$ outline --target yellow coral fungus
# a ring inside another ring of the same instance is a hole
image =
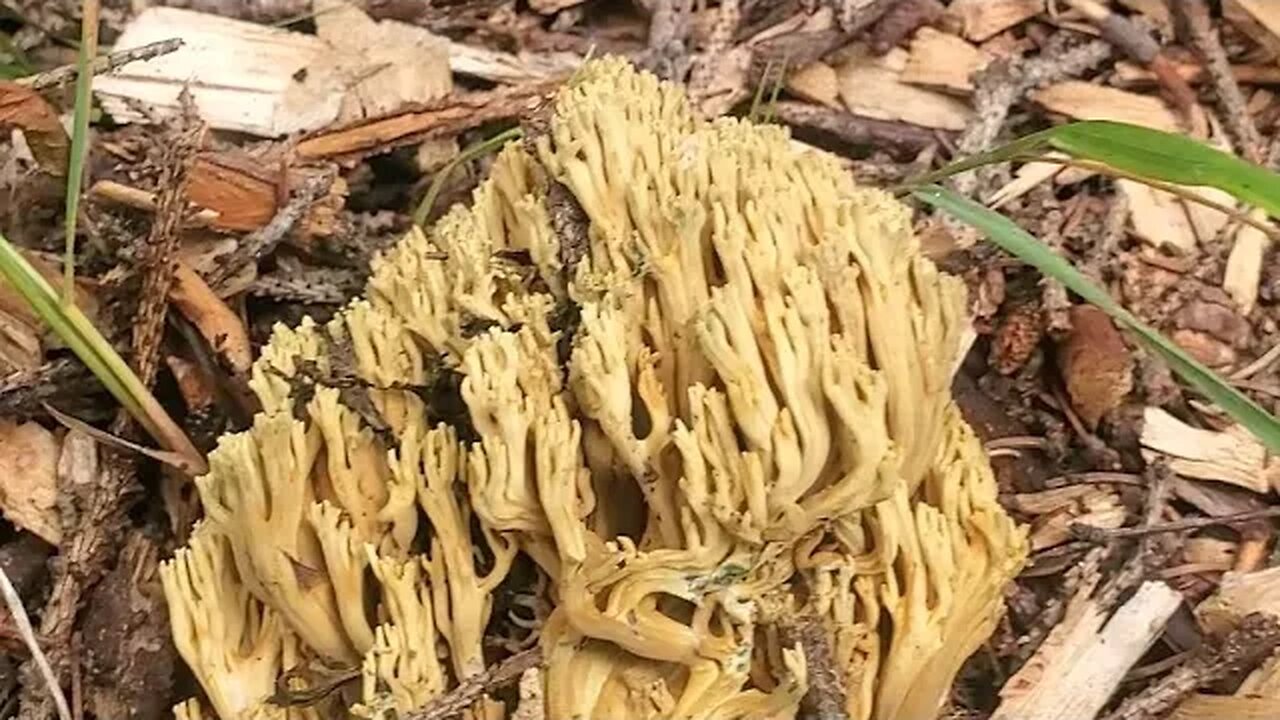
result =
[[[375,262],[366,293],[327,324],[278,329],[253,370],[252,386],[265,407],[251,430],[224,438],[199,486],[208,519],[165,573],[179,646],[223,720],[257,711],[282,670],[281,638],[293,638],[301,657],[359,669],[363,680],[343,697],[358,714],[382,717],[418,707],[472,677],[517,645],[542,644],[545,716],[562,720],[791,718],[809,687],[809,667],[789,628],[799,614],[816,618],[827,634],[853,719],[928,718],[939,709],[961,664],[988,636],[1002,609],[1001,590],[1026,558],[1026,539],[999,506],[988,462],[948,395],[965,323],[963,286],[921,257],[907,210],[883,192],[857,187],[832,161],[794,149],[784,129],[728,119],[699,120],[680,89],[608,57],[587,63],[555,97],[550,120],[529,144],[504,148],[470,206],[456,206],[426,232],[414,230]],[[267,631],[216,618],[249,607]],[[471,717],[502,718],[500,702],[479,700]],[[260,644],[276,653],[252,662],[243,655]]]

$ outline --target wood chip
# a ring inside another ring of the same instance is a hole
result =
[[[1266,448],[1247,430],[1240,425],[1233,425],[1221,432],[1191,427],[1159,407],[1147,407],[1144,413],[1144,425],[1140,441],[1145,450],[1168,454],[1171,469],[1178,474],[1193,478],[1223,482],[1260,493],[1268,492],[1271,485]]]
[[[1264,255],[1271,244],[1271,239],[1262,230],[1250,225],[1241,225],[1237,231],[1228,259],[1223,281],[1223,288],[1237,303],[1242,314],[1247,316],[1251,313],[1258,299]],[[1263,223],[1267,220],[1267,212],[1256,208],[1249,214],[1254,219]]]
[[[138,103],[151,107],[160,118],[179,111],[178,93],[189,84],[199,114],[211,127],[272,137],[324,127],[338,120],[388,112],[404,105],[439,98],[451,91],[447,43],[421,28],[393,21],[375,22],[344,1],[334,10],[317,14],[317,36],[177,8],[155,7],[146,9],[127,25],[116,46],[127,49],[178,36],[185,44],[178,51],[145,63],[133,63],[112,75],[94,77],[94,87],[105,109],[121,122],[146,122],[149,118],[135,108]],[[324,0],[332,6],[340,0]]]
[[[910,44],[908,57],[900,79],[904,82],[966,95],[974,89],[972,76],[992,62],[992,56],[961,38],[929,27],[922,27],[913,37]]]
[[[1223,576],[1217,591],[1198,606],[1194,612],[1203,630],[1213,635],[1224,636],[1238,625],[1249,613],[1262,612],[1280,615],[1280,567],[1245,573],[1229,572]]]
[[[947,11],[959,19],[965,37],[976,42],[982,42],[1045,11],[1045,0],[954,0]]]
[[[57,467],[61,444],[54,434],[37,423],[31,422],[20,424],[6,420],[0,422],[0,512],[17,527],[29,531],[53,545],[58,545],[62,538],[62,528],[57,503],[58,496]]]
[[[786,81],[786,89],[791,93],[803,99],[833,108],[840,108],[840,85],[836,70],[826,63],[819,61],[802,66],[789,74]]]
[[[1078,720],[1095,717],[1104,708],[1130,668],[1142,657],[1161,634],[1167,622],[1182,602],[1182,596],[1162,582],[1147,582],[1107,621],[1107,611],[1092,600],[1079,609],[1069,610],[1067,617],[1056,626],[1031,660],[1008,681],[1001,690],[1001,703],[991,720]]]
[[[900,121],[926,127],[958,131],[963,129],[973,121],[974,113],[966,103],[949,96],[902,82],[901,73],[906,63],[907,53],[899,48],[878,59],[864,52],[856,52],[837,69],[841,99],[851,112],[876,119]]]
[[[1177,196],[1132,180],[1118,179],[1117,186],[1127,199],[1134,235],[1156,248],[1171,248],[1182,254],[1194,256],[1202,243],[1212,240],[1231,219],[1226,214],[1199,204],[1188,202]],[[1196,187],[1183,190],[1196,193],[1212,201],[1232,207],[1236,202],[1231,195],[1217,188]]]
[[[1178,117],[1170,107],[1157,97],[1134,93],[1085,81],[1070,80],[1055,84],[1032,93],[1031,97],[1049,111],[1078,120],[1109,120],[1136,124],[1173,133],[1182,132]]]

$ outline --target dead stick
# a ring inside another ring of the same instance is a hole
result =
[[[1133,527],[1109,529],[1074,522],[1069,528],[1075,537],[1092,542],[1108,542],[1112,540],[1137,538],[1152,534],[1179,532],[1274,518],[1280,517],[1280,507],[1271,507],[1265,509],[1215,517],[1186,519],[1172,522],[1144,527]]]
[[[1185,662],[1168,675],[1127,699],[1113,712],[1105,716],[1104,720],[1146,720],[1165,716],[1193,691],[1222,679],[1250,670],[1269,656],[1280,643],[1280,623],[1275,616],[1263,613],[1252,613],[1244,618],[1238,627],[1232,630],[1220,644],[1205,644]]]
[[[249,263],[258,261],[267,254],[286,236],[309,209],[312,203],[328,191],[333,179],[331,174],[325,173],[311,176],[304,181],[290,200],[282,206],[268,223],[244,238],[236,249],[222,256],[221,261],[206,280],[208,285],[217,290]]]
[[[480,674],[464,680],[454,689],[448,693],[435,699],[419,710],[404,715],[402,720],[447,720],[464,712],[484,695],[515,681],[527,670],[539,666],[542,661],[541,648],[534,647],[511,656],[498,665]]]
[[[1248,109],[1246,100],[1233,74],[1230,62],[1212,22],[1209,9],[1203,0],[1173,0],[1172,6],[1182,23],[1186,32],[1202,58],[1223,112],[1223,119],[1239,144],[1246,159],[1256,164],[1264,162],[1264,143]]]
[[[147,60],[174,52],[185,44],[180,38],[171,38],[137,47],[118,51],[96,58],[92,63],[92,72],[95,76],[113,71],[127,64],[137,61]],[[17,80],[19,84],[27,85],[38,91],[48,89],[66,84],[75,80],[78,70],[75,64],[60,66],[60,67]]]
[[[817,130],[832,135],[846,142],[859,145],[891,146],[895,153],[913,156],[925,148],[938,143],[940,137],[948,137],[948,133],[905,123],[882,120],[860,116],[841,110],[835,110],[806,103],[783,101],[775,104],[773,111],[776,119],[787,125]]]

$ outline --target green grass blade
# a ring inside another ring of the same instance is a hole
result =
[[[948,213],[979,230],[1004,249],[1049,277],[1056,279],[1085,300],[1106,312],[1132,331],[1144,346],[1164,359],[1176,373],[1250,431],[1273,452],[1280,452],[1280,421],[1263,409],[1216,374],[1192,358],[1171,341],[1120,306],[1107,292],[1095,285],[1068,262],[1006,217],[937,184],[912,190],[916,198]]]
[[[523,137],[523,129],[517,125],[491,137],[479,141],[467,147],[445,165],[434,177],[426,193],[413,214],[413,222],[417,225],[425,228],[427,221],[445,182],[456,168],[461,165],[504,145],[508,141]]]
[[[80,197],[83,187],[83,174],[88,146],[90,112],[92,103],[92,65],[97,49],[100,0],[84,0],[81,42],[78,54],[78,74],[76,83],[70,159],[67,177],[65,211],[65,233],[63,302],[70,304],[74,296],[75,254],[75,239]]]
[[[33,310],[68,346],[130,415],[134,417],[150,435],[165,447],[188,458],[192,467],[203,467],[203,457],[128,365],[74,303],[62,302],[52,286],[30,264],[7,239],[0,235],[0,275],[20,294]]]
[[[917,186],[937,182],[944,178],[988,164],[1038,156],[1047,150],[1057,150],[1074,158],[1105,164],[1129,176],[1179,185],[1215,187],[1231,194],[1242,202],[1262,208],[1273,217],[1280,217],[1280,175],[1188,137],[1131,124],[1108,121],[1083,121],[1063,125],[1033,134],[983,153],[955,161],[937,170],[910,181],[906,186]]]

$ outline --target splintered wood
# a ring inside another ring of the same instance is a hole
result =
[[[347,2],[325,0],[316,14],[317,36],[175,8],[155,7],[144,10],[126,28],[116,46],[123,49],[175,37],[184,40],[182,49],[148,62],[131,64],[112,75],[95,77],[93,86],[105,109],[117,120],[139,122],[149,119],[139,104],[162,116],[178,111],[180,91],[189,87],[200,115],[211,127],[271,137],[321,128],[341,120],[355,119],[442,97],[451,91],[447,42],[424,29],[392,21],[376,22]]]
[[[1275,474],[1268,462],[1268,455],[1264,446],[1245,428],[1235,425],[1221,432],[1191,427],[1159,407],[1148,407],[1145,411],[1141,443],[1148,458],[1157,453],[1167,454],[1172,471],[1187,477],[1226,483],[1260,493],[1268,492],[1271,486],[1271,476]]]
[[[1146,582],[1108,621],[1106,612],[1094,599],[1074,604],[1033,656],[1001,689],[1001,703],[991,720],[1080,720],[1096,717],[1119,687],[1127,671],[1140,659],[1163,632],[1164,627],[1182,601],[1182,596],[1162,582]]]

